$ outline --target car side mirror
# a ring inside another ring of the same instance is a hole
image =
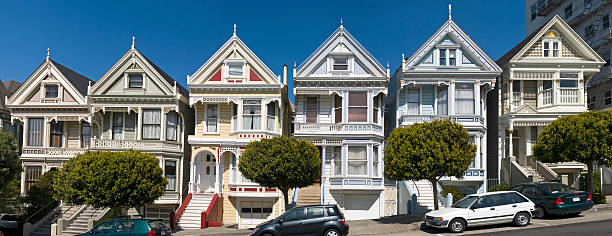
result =
[[[477,208],[477,206],[475,205],[473,205],[469,208],[472,210],[478,209]]]

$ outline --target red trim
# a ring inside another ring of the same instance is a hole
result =
[[[174,213],[174,216],[171,215],[171,228],[173,228],[176,226],[180,219],[185,209],[189,203],[192,197],[192,193],[189,193],[186,197],[182,204],[180,206],[176,213],[172,212]]]
[[[266,188],[265,190],[266,192],[271,191],[276,191],[276,189],[274,188]]]
[[[221,81],[221,69],[220,69],[208,80],[211,81]]]
[[[207,209],[201,213],[201,229],[204,229],[208,227],[219,227],[221,226],[221,222],[210,222],[207,216],[211,214],[213,209],[216,205],[218,198],[218,194],[215,194],[212,199]]]
[[[262,80],[251,68],[250,71],[250,81],[262,81]]]
[[[256,192],[257,190],[257,188],[243,188],[243,192],[244,191]]]

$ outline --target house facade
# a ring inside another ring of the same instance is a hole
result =
[[[284,212],[281,192],[277,189],[265,188],[242,176],[237,167],[242,153],[248,143],[266,138],[288,135],[291,107],[288,99],[286,82],[281,82],[281,77],[274,74],[237,35],[234,27],[234,34],[192,75],[187,78],[190,95],[189,103],[195,112],[195,133],[189,136],[188,141],[191,147],[189,190],[193,197],[187,208],[186,215],[192,207],[195,212],[200,212],[215,204],[218,209],[212,217],[225,224],[237,224],[239,228],[251,228]],[[179,224],[182,228],[199,227],[200,216],[183,215]],[[218,195],[216,203],[211,201],[213,195]]]
[[[591,78],[597,74],[606,62],[559,16],[554,16],[548,23],[544,24],[497,61],[503,71],[500,81],[498,82],[497,97],[499,104],[496,112],[499,117],[498,136],[498,145],[499,175],[503,182],[511,185],[523,182],[547,180],[557,180],[572,186],[576,186],[580,172],[587,169],[585,165],[577,162],[551,163],[542,163],[534,159],[532,148],[543,128],[559,117],[578,114],[587,111],[587,100],[586,86]]]
[[[86,98],[88,86],[92,81],[48,57],[43,62],[25,81],[6,102],[6,107],[11,110],[12,126],[16,127],[23,126],[22,152],[20,158],[22,166],[21,185],[21,193],[26,193],[33,184],[47,171],[60,168],[64,162],[76,154],[82,152],[90,146],[91,122]]]
[[[341,23],[339,28],[298,67],[294,67],[295,118],[294,123],[294,137],[312,141],[320,150],[322,171],[320,180],[312,186],[298,190],[297,204],[338,204],[348,220],[369,219],[395,214],[395,182],[387,187],[384,180],[383,155],[384,144],[383,129],[384,125],[383,102],[387,93],[388,72],[344,27]],[[307,194],[312,195],[309,199],[301,198]]]
[[[486,96],[494,87],[496,78],[500,75],[501,70],[487,54],[451,19],[449,14],[449,19],[409,58],[402,57],[402,66],[396,71],[391,80],[389,87],[390,94],[386,103],[389,123],[386,133],[390,133],[394,127],[405,127],[417,123],[443,119],[449,119],[462,125],[468,132],[477,148],[472,163],[461,179],[453,177],[444,177],[440,179],[440,185],[451,185],[467,194],[487,192],[487,186],[487,164],[486,145],[489,134],[486,121],[488,106]],[[428,181],[399,183],[400,188],[409,196],[399,196],[404,200],[409,199],[411,194],[416,194],[418,203],[425,208],[433,209],[433,197],[429,196],[432,192],[431,185]],[[423,191],[429,194],[421,196]]]
[[[139,209],[140,213],[147,217],[169,219],[176,206],[182,199],[183,191],[187,187],[189,171],[188,163],[190,150],[186,139],[193,129],[185,125],[193,123],[193,113],[188,104],[188,91],[136,49],[132,43],[132,48],[127,51],[93,86],[87,87],[87,101],[90,124],[88,132],[91,139],[87,145],[90,150],[113,151],[124,151],[128,149],[133,149],[152,154],[157,157],[164,176],[168,181],[164,195],[151,204]]]

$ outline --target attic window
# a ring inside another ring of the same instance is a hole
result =
[[[45,85],[45,98],[49,98],[53,99],[58,98],[58,85]]]
[[[558,39],[544,39],[543,42],[542,51],[543,49],[543,57],[560,57],[560,53],[561,43]]]
[[[143,75],[141,74],[128,74],[129,86],[129,88],[142,88],[143,86]]]
[[[243,78],[244,76],[244,63],[228,63],[228,77],[231,78]]]
[[[333,70],[341,71],[345,71],[348,70],[348,58],[346,57],[337,57],[333,58]]]

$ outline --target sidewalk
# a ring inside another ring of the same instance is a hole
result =
[[[606,204],[602,204],[596,205],[593,207],[593,211],[599,211],[612,210],[612,195],[608,196],[606,196]]]

